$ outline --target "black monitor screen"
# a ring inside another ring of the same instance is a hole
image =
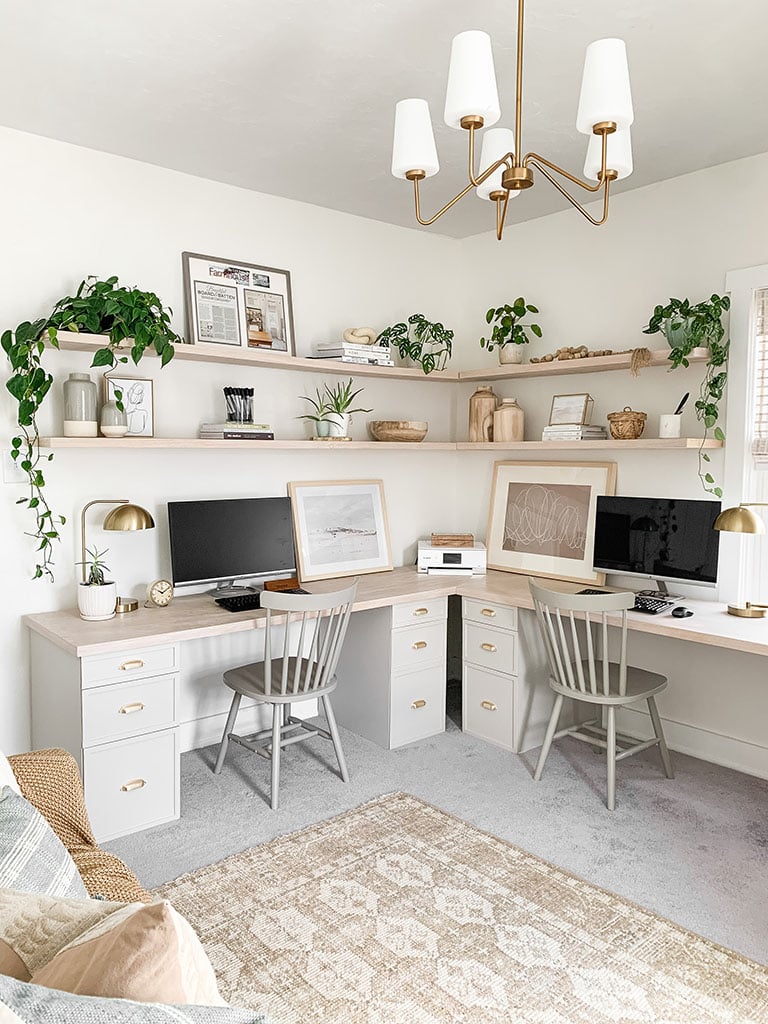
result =
[[[594,567],[605,572],[623,575],[640,575],[657,579],[676,580],[713,586],[717,579],[719,533],[714,530],[714,521],[722,509],[719,501],[640,497],[598,496],[594,546]]]
[[[295,565],[290,497],[255,498],[168,502],[168,513],[173,582],[177,585],[256,577],[265,577],[295,572]]]

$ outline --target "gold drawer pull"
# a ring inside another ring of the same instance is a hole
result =
[[[493,653],[497,652],[497,648],[495,644],[485,642],[480,645],[482,650]]]
[[[411,705],[411,709],[416,710],[424,708],[427,704],[426,700],[420,699],[413,701]]]
[[[487,700],[483,700],[481,703],[481,707],[486,710],[491,711],[497,711],[497,706],[494,702]]]
[[[496,617],[496,610],[489,608],[484,608],[481,610],[481,614],[487,617]]]
[[[422,607],[414,610],[413,613],[414,616],[422,616],[428,614],[428,608]]]
[[[138,658],[129,660],[123,663],[119,666],[119,670],[126,671],[130,670],[137,669],[144,667],[144,661]]]
[[[126,783],[121,786],[121,791],[126,793],[141,789],[146,785],[146,780],[139,778],[137,778]]]
[[[417,650],[425,649],[428,645],[426,641],[417,641],[412,644],[412,649]]]
[[[120,708],[118,713],[122,715],[126,715],[138,712],[144,710],[145,706],[142,702],[133,702],[125,705]]]

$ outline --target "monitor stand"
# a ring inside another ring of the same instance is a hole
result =
[[[677,601],[682,600],[681,595],[670,594],[665,581],[661,580],[656,580],[657,590],[642,590],[637,593],[641,596],[661,599],[664,600]]]
[[[246,585],[236,585],[234,579],[227,581],[221,581],[212,589],[205,593],[211,595],[215,598],[235,596],[245,594],[250,594],[257,593],[259,588]]]

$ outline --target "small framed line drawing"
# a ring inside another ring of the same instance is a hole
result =
[[[589,394],[568,394],[564,395],[557,395],[553,397],[549,420],[549,425],[562,425],[567,424],[586,425],[590,423],[593,406],[593,400]]]
[[[127,436],[137,436],[154,437],[153,381],[151,379],[118,377],[119,376],[104,376],[105,400],[114,399],[116,390],[120,390],[128,424]]]

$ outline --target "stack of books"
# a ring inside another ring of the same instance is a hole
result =
[[[565,441],[600,440],[608,438],[605,427],[597,425],[556,424],[545,427],[542,434],[542,441]]]
[[[238,439],[261,440],[274,440],[274,434],[268,424],[247,422],[228,421],[221,423],[202,423],[199,429],[199,439]]]
[[[344,342],[319,342],[314,347],[314,353],[310,358],[321,359],[330,359],[350,363],[394,366],[394,362],[391,357],[389,348],[384,346],[359,344]]]

